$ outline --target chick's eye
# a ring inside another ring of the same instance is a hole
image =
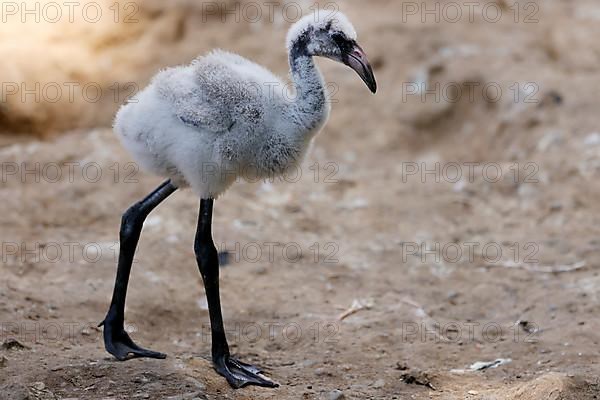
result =
[[[344,54],[349,52],[352,50],[354,41],[349,39],[348,38],[345,34],[336,32],[331,35],[332,38],[335,43],[338,47],[341,53]]]
[[[340,33],[336,32],[331,35],[331,37],[336,44],[341,48],[343,48],[345,43],[347,42],[346,36]]]
[[[333,40],[337,42],[341,42],[345,39],[343,34],[342,34],[338,32],[333,32],[331,36]]]

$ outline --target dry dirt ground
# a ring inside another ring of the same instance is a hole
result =
[[[288,182],[240,183],[215,204],[214,241],[231,255],[221,274],[224,315],[233,351],[243,359],[264,366],[267,375],[282,385],[277,389],[248,388],[234,392],[210,367],[207,308],[192,249],[198,201],[191,192],[178,192],[147,219],[130,282],[126,320],[132,335],[140,344],[169,354],[168,359],[117,362],[104,352],[98,323],[105,314],[114,282],[120,213],[161,182],[137,169],[108,128],[74,132],[44,141],[22,141],[5,135],[0,150],[2,165],[0,324],[0,399],[342,399],[594,399],[599,397],[600,285],[600,115],[596,98],[600,79],[598,33],[600,6],[596,1],[521,3],[517,22],[508,2],[492,2],[504,11],[505,19],[492,24],[475,11],[475,21],[421,20],[420,15],[403,18],[403,2],[378,0],[341,2],[360,32],[364,47],[373,59],[381,90],[373,98],[350,71],[326,61],[321,64],[328,80],[339,85],[330,123],[319,137],[299,179],[288,176]],[[286,58],[282,48],[285,26],[258,29],[235,25],[239,42],[225,25],[209,25],[211,40],[198,44],[198,52],[212,46],[228,47],[256,58],[284,75]],[[424,84],[441,98],[409,94]],[[490,91],[502,87],[500,98]],[[463,94],[449,98],[459,87]]]

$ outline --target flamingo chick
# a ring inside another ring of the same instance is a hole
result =
[[[355,29],[344,14],[321,11],[300,20],[291,27],[287,37],[287,44],[294,95],[288,96],[272,87],[287,87],[280,79],[263,67],[235,54],[217,50],[195,60],[189,65],[166,69],[155,76],[150,85],[120,109],[116,117],[114,127],[123,144],[143,168],[169,179],[144,199],[132,206],[123,214],[120,231],[120,250],[115,286],[110,307],[102,324],[106,350],[120,360],[135,357],[166,358],[164,354],[142,348],[135,344],[124,329],[124,308],[131,267],[144,220],[154,208],[179,188],[190,187],[200,198],[200,210],[194,248],[208,303],[212,340],[212,358],[215,369],[236,389],[250,384],[273,388],[277,385],[263,376],[258,368],[235,359],[230,354],[222,319],[219,290],[219,261],[211,230],[213,203],[237,178],[244,178],[242,171],[252,171],[252,179],[282,175],[301,162],[311,142],[327,121],[330,107],[322,75],[313,60],[314,56],[325,57],[345,64],[354,69],[374,94],[377,89],[375,78],[365,53],[357,43]]]

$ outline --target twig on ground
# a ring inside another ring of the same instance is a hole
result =
[[[373,300],[364,300],[354,299],[354,300],[350,308],[343,312],[338,318],[338,320],[343,321],[343,320],[359,311],[372,308],[373,304]]]

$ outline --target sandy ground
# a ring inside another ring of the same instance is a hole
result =
[[[279,183],[239,183],[216,203],[214,229],[216,244],[231,255],[221,274],[224,315],[233,351],[243,359],[265,367],[266,374],[282,385],[274,390],[251,388],[234,391],[211,369],[207,308],[192,249],[198,201],[189,191],[177,193],[148,218],[140,243],[129,291],[126,322],[136,342],[169,355],[166,360],[115,361],[104,350],[97,324],[106,312],[115,276],[120,213],[159,184],[160,180],[139,171],[108,128],[70,133],[48,141],[21,141],[5,135],[0,152],[3,167],[0,194],[4,206],[0,226],[2,236],[0,298],[0,399],[273,399],[594,399],[600,397],[598,352],[600,299],[600,206],[600,123],[595,90],[600,79],[598,38],[599,5],[591,1],[549,1],[529,10],[523,2],[517,23],[508,3],[496,2],[508,17],[494,24],[476,14],[474,22],[421,21],[421,16],[403,15],[400,1],[342,2],[361,34],[361,40],[374,62],[381,89],[373,98],[350,71],[326,61],[321,64],[328,80],[338,85],[332,117],[298,176]],[[240,42],[219,33],[222,26],[214,26],[213,39],[198,47],[224,46],[254,57],[285,75],[285,55],[281,46],[286,26],[273,28],[275,32],[235,26],[246,34]],[[424,98],[414,92],[423,82],[433,93]],[[527,15],[538,22],[523,23]],[[503,89],[499,97],[490,90]]]

